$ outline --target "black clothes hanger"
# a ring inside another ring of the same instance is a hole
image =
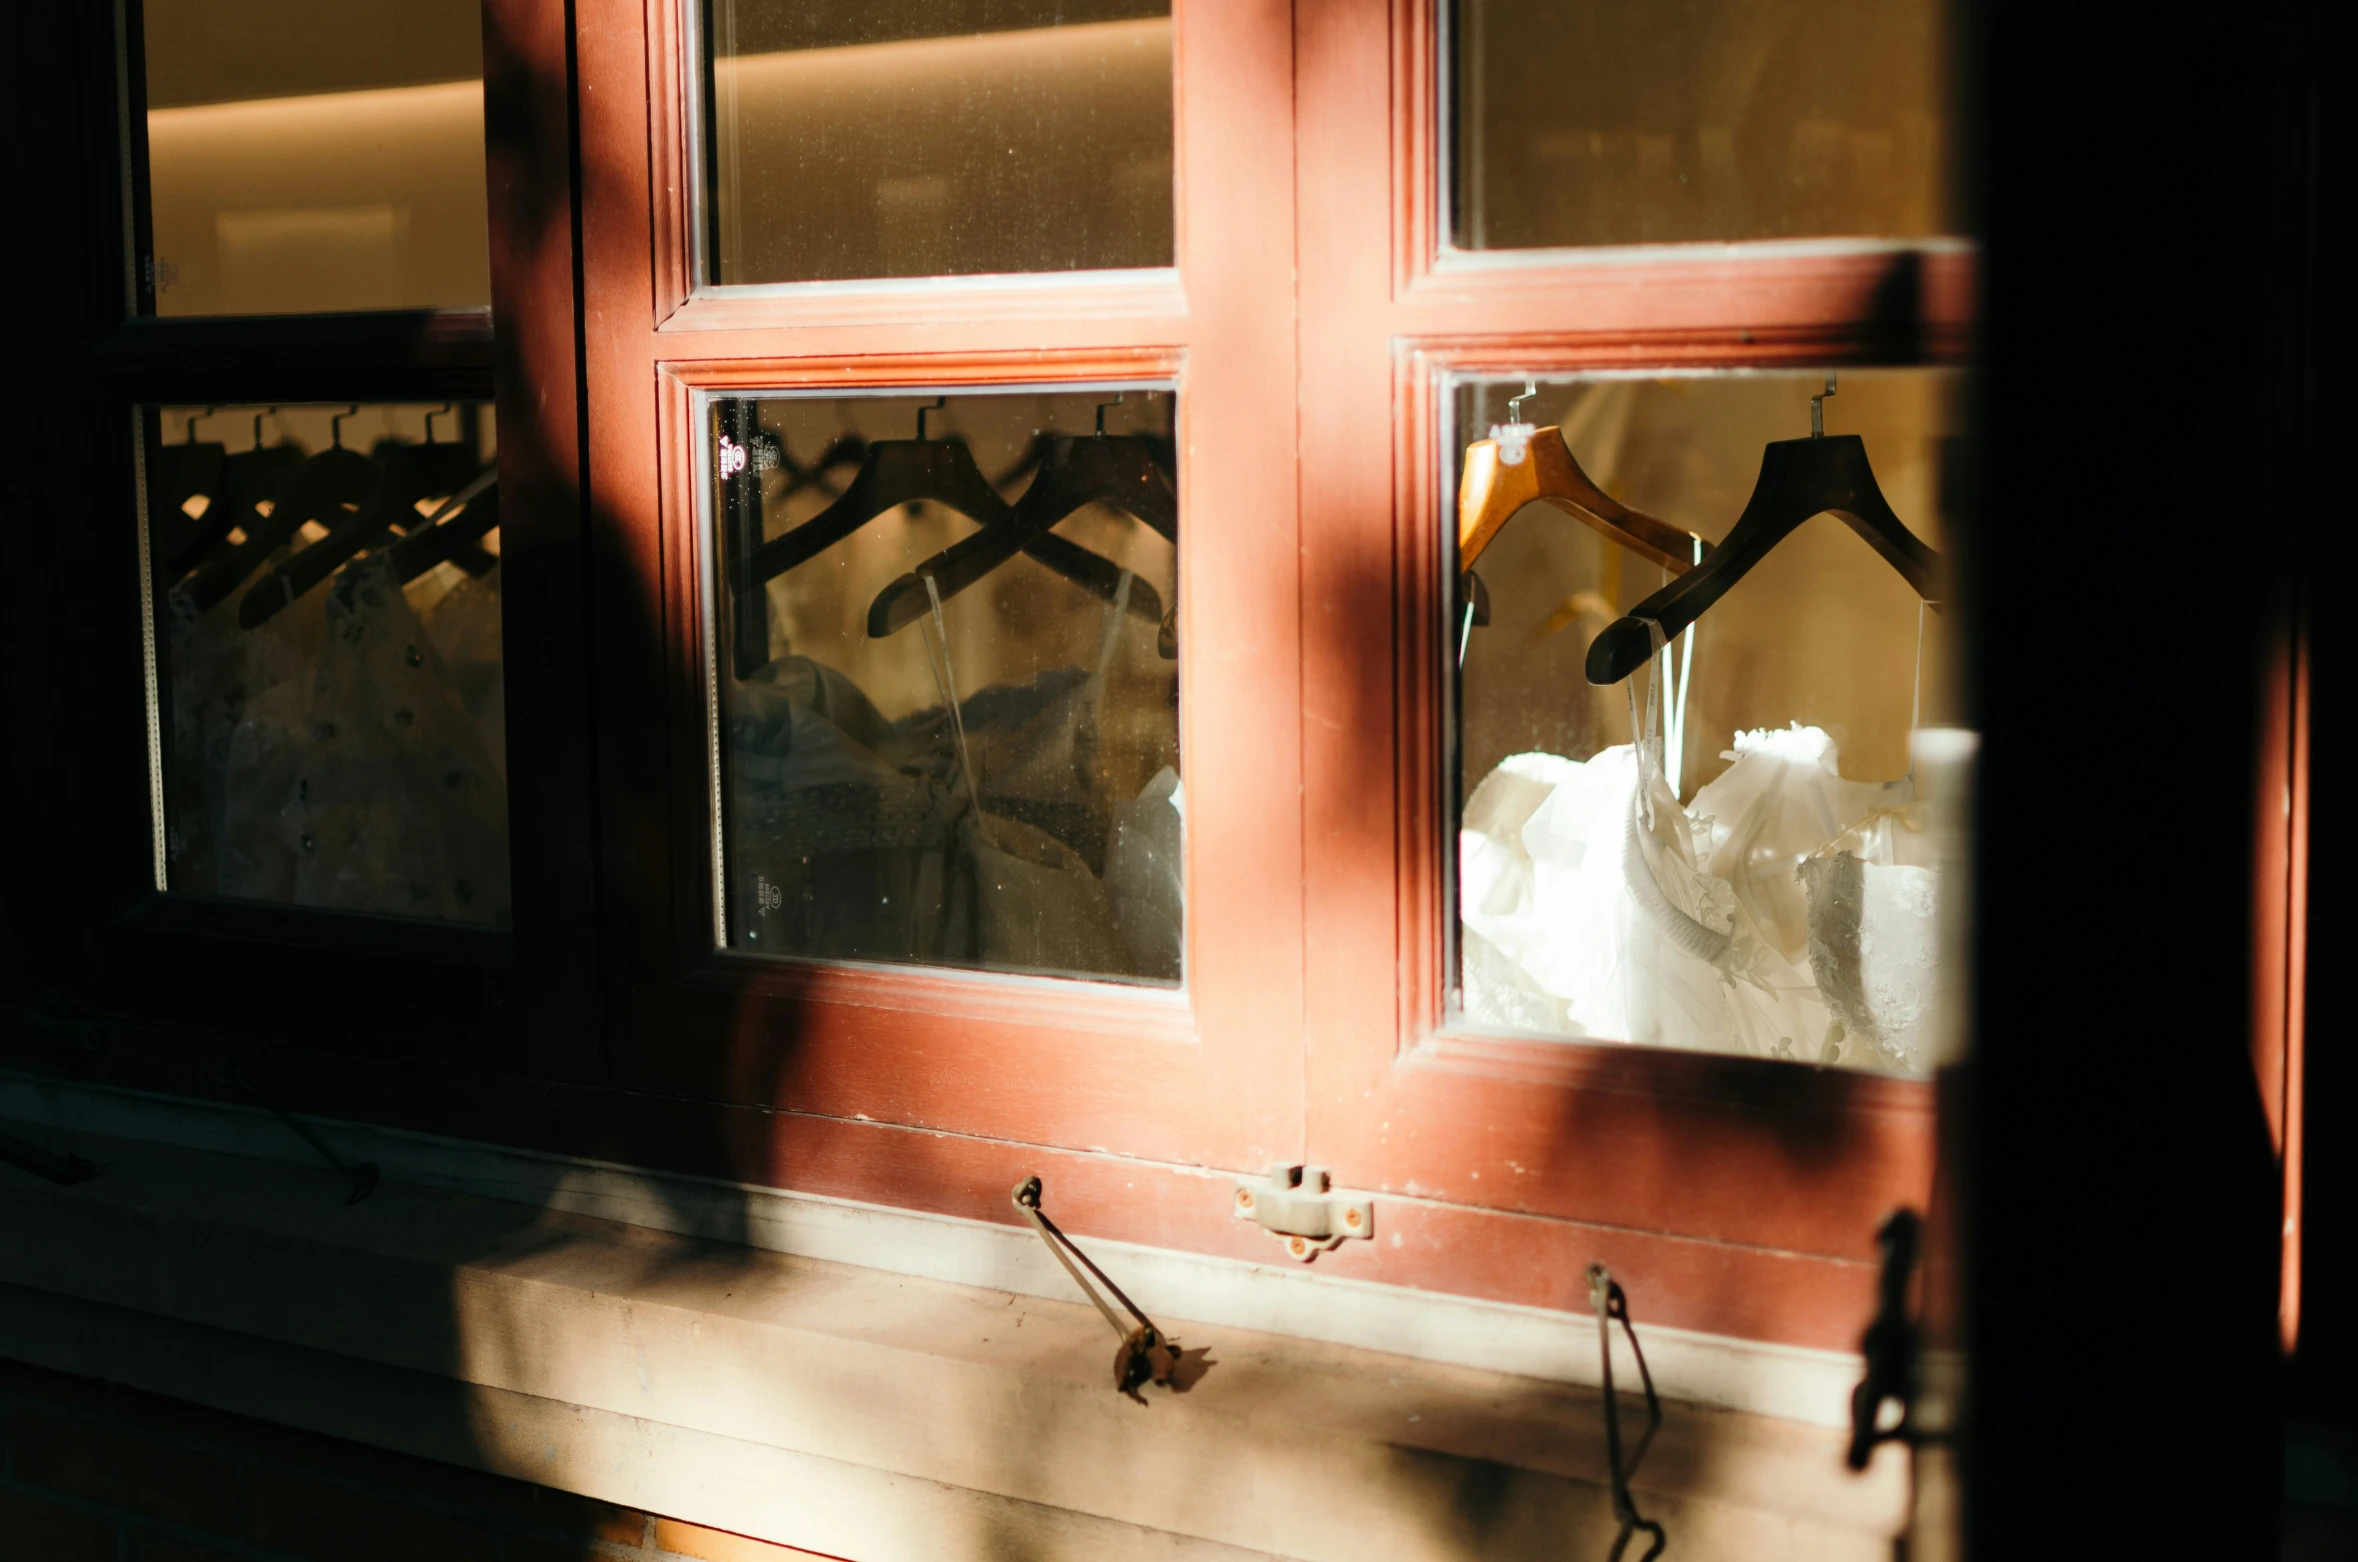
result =
[[[840,492],[828,482],[830,473],[859,467],[867,457],[868,441],[856,432],[840,432],[807,467],[793,463],[783,444],[765,432],[763,437],[773,441],[787,479],[780,497],[788,497],[807,489],[817,489],[833,498]]]
[[[385,553],[397,581],[406,584],[445,561],[452,562],[471,576],[480,577],[498,565],[498,557],[477,546],[479,540],[497,527],[499,518],[496,468],[488,467]]]
[[[1051,430],[1037,430],[1016,461],[993,479],[994,486],[1003,493],[1013,488],[1036,472],[1047,458],[1059,436]]]
[[[277,409],[271,409],[254,415],[252,446],[224,457],[203,516],[190,518],[176,500],[169,514],[163,553],[165,582],[176,583],[220,553],[232,534],[242,529],[250,534],[261,518],[260,503],[277,503],[303,458],[300,448],[284,443],[267,446],[262,441],[262,422]]]
[[[201,493],[208,501],[208,508],[219,502],[221,477],[227,454],[223,443],[197,440],[197,425],[216,411],[212,406],[189,416],[183,441],[160,448],[158,481],[152,490],[163,495],[168,511],[186,521],[184,506]]]
[[[1135,436],[1108,436],[1103,433],[1104,405],[1097,409],[1097,432],[1090,436],[1045,436],[1046,448],[1033,480],[1006,518],[958,541],[887,586],[872,605],[867,626],[870,637],[883,638],[913,622],[929,608],[928,576],[943,601],[968,588],[1021,551],[1035,551],[1039,542],[1062,543],[1049,529],[1085,506],[1097,503],[1125,511],[1176,545],[1178,516],[1175,491],[1152,442]],[[1133,614],[1159,623],[1164,616],[1158,593],[1134,578],[1128,602]]]
[[[736,563],[734,585],[740,593],[751,591],[846,538],[873,519],[911,501],[933,500],[987,523],[1009,508],[980,471],[967,444],[960,438],[929,438],[925,429],[928,414],[946,405],[946,396],[919,410],[917,438],[877,440],[868,444],[860,466],[841,496],[811,520],[751,550]]]
[[[1938,603],[1943,561],[1897,518],[1877,486],[1860,436],[1823,434],[1822,399],[1835,393],[1835,375],[1828,374],[1825,392],[1811,398],[1812,434],[1807,438],[1769,442],[1753,495],[1727,536],[1704,560],[1602,631],[1588,649],[1585,671],[1591,685],[1618,683],[1652,656],[1654,625],[1666,641],[1680,634],[1777,545],[1804,522],[1822,513],[1837,516],[1877,551],[1928,603]]]
[[[919,500],[941,503],[988,527],[1010,520],[1014,511],[983,475],[963,438],[927,438],[926,416],[946,405],[946,396],[919,410],[917,438],[868,442],[860,467],[840,497],[815,517],[779,537],[750,548],[736,561],[730,580],[740,624],[767,618],[763,589],[767,581],[803,563],[888,511]],[[1024,548],[1042,563],[1109,601],[1118,591],[1120,568],[1073,543],[1042,537]],[[737,675],[749,677],[767,651],[741,642],[736,649]]]
[[[436,441],[435,418],[454,414],[456,409],[451,403],[424,415],[425,443],[412,447],[412,455],[427,480],[426,496],[451,495],[475,479],[484,465],[478,440],[472,437],[473,429],[462,422],[462,438],[456,441]]]
[[[358,411],[356,407],[331,419],[331,447],[307,459],[295,470],[267,518],[255,513],[246,540],[199,568],[187,586],[195,607],[202,613],[226,598],[306,523],[315,520],[330,527],[347,518],[341,513],[346,505],[361,505],[374,485],[376,468],[367,456],[340,446],[340,424]]]
[[[436,491],[434,477],[419,458],[419,448],[395,440],[381,441],[370,457],[377,479],[358,512],[331,526],[330,534],[305,547],[253,586],[239,602],[238,618],[241,628],[254,628],[316,587],[362,550],[374,546],[397,529],[407,532],[418,529],[424,523],[415,506]]]

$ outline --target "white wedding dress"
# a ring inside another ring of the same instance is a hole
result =
[[[1584,762],[1538,753],[1512,756],[1481,782],[1465,805],[1459,861],[1463,1011],[1477,1023],[1650,1045],[1916,1071],[1930,1067],[1938,1012],[1937,858],[1912,812],[1912,783],[1866,784],[1841,777],[1834,743],[1822,729],[1798,726],[1737,734],[1729,768],[1682,809],[1664,781],[1651,744],[1610,747]]]

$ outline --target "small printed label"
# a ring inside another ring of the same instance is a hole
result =
[[[782,889],[769,881],[765,877],[756,875],[756,900],[759,910],[765,914],[779,909],[782,904]]]
[[[745,447],[736,443],[725,434],[720,437],[720,453],[719,462],[721,476],[725,479],[744,471],[748,462],[748,453]]]

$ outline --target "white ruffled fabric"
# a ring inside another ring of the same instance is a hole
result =
[[[1796,726],[1737,734],[1730,768],[1680,808],[1649,754],[1623,744],[1581,762],[1539,752],[1509,757],[1476,788],[1464,808],[1459,863],[1463,1011],[1478,1024],[1659,1046],[1884,1068],[1926,1068],[1938,1004],[1937,877],[1928,851],[1910,847],[1909,782],[1874,785],[1841,778],[1834,741],[1820,728]]]

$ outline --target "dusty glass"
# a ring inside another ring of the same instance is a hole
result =
[[[715,915],[725,947],[745,954],[912,963],[1176,985],[1183,972],[1183,791],[1178,750],[1176,404],[1169,390],[1133,388],[835,397],[783,395],[709,399],[704,408],[720,829]]]
[[[131,61],[133,110],[144,114],[144,151],[133,172],[142,307],[164,316],[280,314],[401,308],[486,306],[490,303],[480,7],[476,0],[409,0],[397,6],[350,0],[138,0],[140,47]]]
[[[1468,250],[1837,236],[1914,239],[1951,232],[1948,7],[1944,0],[1453,0],[1449,10],[1452,241]]]
[[[704,13],[705,280],[729,284],[1162,267],[1174,262],[1172,25],[1169,0],[944,0],[812,5],[792,0],[711,0]]]
[[[510,921],[497,493],[491,406],[472,403],[174,407],[144,410],[145,550],[152,631],[151,726],[158,885],[172,892],[505,927]]]
[[[1475,1026],[1903,1072],[1930,1070],[1953,1037],[1970,735],[1962,729],[1945,555],[1962,448],[1954,437],[1957,377],[1941,370],[1842,371],[1813,440],[1810,401],[1826,387],[1823,372],[1594,377],[1546,381],[1509,417],[1525,380],[1459,382],[1450,397],[1466,481],[1455,510],[1447,648],[1455,710],[1457,1016]],[[1922,590],[1803,486],[1799,523],[1682,631],[1663,636],[1637,611],[1704,553],[1750,513],[1775,441],[1801,440],[1795,468],[1854,436],[1892,517],[1930,556]],[[1636,669],[1610,683],[1591,682],[1597,658],[1633,645]],[[1519,440],[1519,464],[1497,464]]]

